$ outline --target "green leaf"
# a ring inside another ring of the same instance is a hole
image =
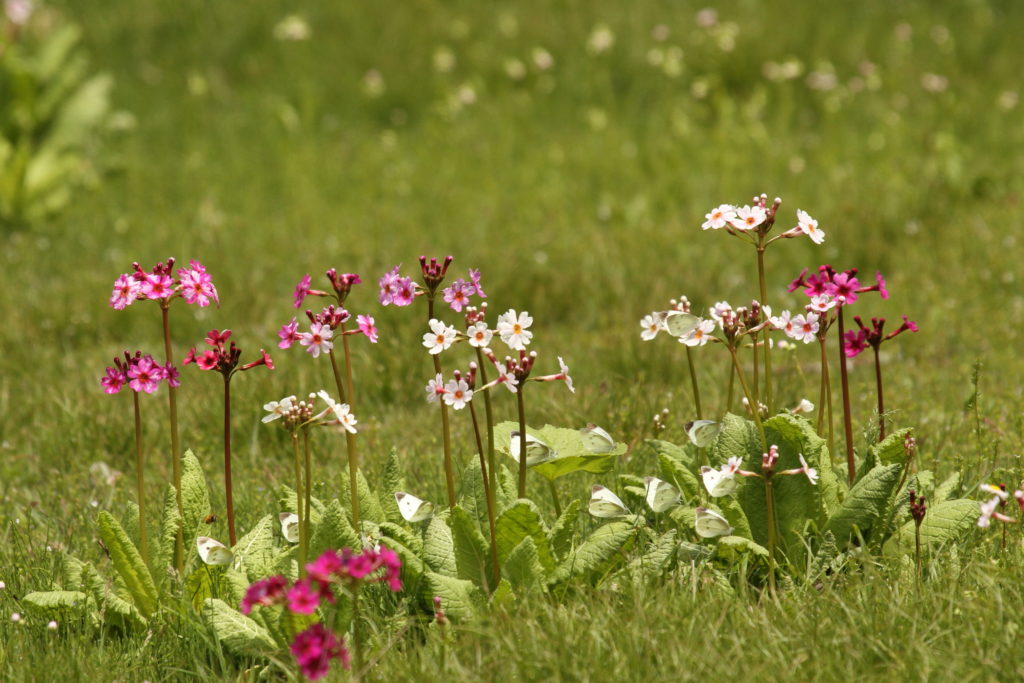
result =
[[[733,528],[733,535],[753,540],[750,526],[745,513],[737,500],[732,495],[713,499],[719,510]]]
[[[151,575],[139,552],[130,541],[126,533],[114,517],[105,511],[99,513],[99,529],[100,535],[110,554],[111,562],[125,584],[141,614],[147,618],[155,612],[158,606],[157,590]]]
[[[266,515],[257,522],[253,529],[239,539],[232,550],[251,581],[256,581],[274,574],[277,561],[278,552],[274,542],[275,530],[278,526],[273,515]]]
[[[939,503],[933,507],[929,505],[920,530],[922,548],[935,548],[941,545],[954,542],[974,527],[979,515],[979,507],[977,502],[969,499],[956,499]],[[884,546],[884,553],[895,554],[901,552],[913,552],[915,541],[914,523],[912,519],[901,527]]]
[[[527,536],[513,549],[503,567],[503,576],[508,579],[518,594],[523,595],[539,585],[545,573],[538,556],[537,549],[532,537]]]
[[[675,561],[679,544],[678,533],[674,528],[658,537],[642,556],[631,561],[630,568],[637,577],[649,580],[659,578],[666,572]]]
[[[936,488],[933,497],[934,503],[940,503],[949,500],[958,490],[960,485],[961,477],[960,472],[954,472]]]
[[[636,534],[634,526],[627,522],[612,522],[599,527],[558,566],[551,578],[551,583],[561,583],[576,577],[584,578],[596,583],[617,565],[623,562]]]
[[[677,459],[671,453],[681,449],[667,442],[657,441],[651,441],[658,455],[661,478],[676,487],[680,492],[685,500],[690,501],[697,499],[699,490],[699,483],[695,474],[681,461]],[[672,446],[672,449],[662,450],[660,445]]]
[[[284,512],[297,513],[297,497],[295,491],[286,485],[282,485],[279,492],[278,503],[279,508]],[[311,496],[310,503],[310,522],[311,526],[317,525],[324,512],[325,508],[324,504],[314,496]],[[345,495],[347,495],[347,488]]]
[[[209,491],[200,463],[192,451],[188,450],[182,457],[181,491],[183,526],[184,539],[194,538],[198,533],[199,526],[211,511]]]
[[[839,509],[829,518],[824,528],[825,532],[833,535],[840,546],[844,546],[850,539],[855,527],[865,537],[869,536],[871,528],[879,520],[900,477],[902,465],[877,466],[866,474],[851,490]]]
[[[737,561],[740,554],[748,553],[753,556],[763,558],[766,562],[769,554],[766,548],[750,539],[734,535],[719,537],[716,544],[716,554],[733,564]]]
[[[505,562],[513,550],[528,536],[533,538],[541,565],[549,572],[554,566],[554,559],[549,548],[546,530],[535,503],[527,499],[521,499],[502,513],[496,522],[497,547],[500,560]]]
[[[515,601],[516,597],[510,582],[506,579],[502,577],[497,588],[491,596],[490,601],[491,608],[502,607],[507,607],[512,605]]]
[[[405,545],[399,540],[383,535],[380,540],[381,545],[392,550],[399,555],[402,564],[401,568],[403,580],[403,584],[416,579],[429,569],[419,554]]]
[[[61,584],[64,589],[72,591],[82,589],[83,585],[83,572],[85,564],[82,561],[67,553],[63,553],[61,557]]]
[[[550,481],[571,473],[582,471],[599,474],[607,473],[614,467],[615,459],[626,452],[627,447],[626,443],[616,443],[610,452],[597,454],[593,453],[585,447],[578,430],[547,425],[539,430],[527,428],[527,433],[538,438],[549,446],[556,454],[552,460],[530,467]],[[511,433],[519,429],[519,422],[507,421],[495,425],[495,443],[496,449],[510,456]]]
[[[904,428],[890,434],[881,442],[869,447],[873,452],[875,462],[886,465],[895,464],[904,465],[907,461],[907,455],[904,445],[906,437],[912,433],[912,429]]]
[[[498,469],[496,499],[498,506],[499,514],[517,501],[517,475],[501,464]]]
[[[312,528],[309,549],[311,558],[318,557],[324,550],[333,549],[339,550],[345,548],[357,549],[361,548],[361,539],[350,523],[347,510],[344,509],[338,499],[333,499],[326,504],[319,522]]]
[[[206,600],[202,609],[203,620],[210,626],[218,638],[229,651],[239,655],[258,655],[270,653],[277,648],[275,641],[265,628],[249,617],[240,613],[219,599],[212,598]]]
[[[760,462],[762,451],[759,435],[755,424],[751,421],[730,413],[724,416],[721,422],[722,428],[711,449],[710,456],[712,466],[716,466],[726,463],[730,457],[737,457],[743,460],[745,464],[749,465],[755,462]]]
[[[100,608],[101,615],[105,623],[125,629],[136,627],[142,628],[146,626],[147,621],[135,606],[118,596],[112,589],[109,582],[103,579],[90,563],[84,563],[82,572],[83,589],[91,594]]]
[[[356,489],[360,510],[360,520],[375,522],[385,521],[386,517],[377,496],[373,493],[361,471],[357,469]],[[339,500],[344,501],[346,506],[351,505],[351,493],[347,469],[340,476],[340,487],[341,493]],[[393,491],[388,494],[393,496]]]
[[[423,552],[423,558],[428,566],[435,572],[446,576],[455,577],[458,573],[454,549],[454,540],[446,519],[447,515],[443,514],[435,516],[431,519],[424,533]]]
[[[550,530],[548,535],[550,547],[555,557],[561,561],[571,549],[572,541],[578,522],[581,503],[578,499],[573,499],[565,509]]]
[[[169,484],[165,490],[164,497],[163,518],[161,522],[157,558],[161,566],[171,566],[174,562],[175,545],[178,532],[183,530],[183,520],[178,511],[176,500],[176,492],[173,486]]]
[[[88,594],[78,591],[47,591],[45,592],[34,592],[27,594],[21,599],[22,603],[38,613],[48,616],[65,611],[78,611],[88,609],[90,600]]]
[[[646,439],[645,444],[652,448],[658,455],[664,454],[681,464],[688,470],[695,471],[697,467],[692,454],[685,446],[681,446],[667,441],[655,439]]]
[[[380,532],[400,542],[412,550],[418,552],[422,552],[423,542],[422,537],[416,534],[405,527],[387,522],[382,522],[379,526]]]
[[[477,605],[485,603],[477,588],[471,581],[461,579],[432,572],[426,572],[422,595],[424,601],[432,608],[434,596],[441,597],[441,609],[445,612],[446,616],[454,621],[466,621],[475,617]]]
[[[477,585],[486,589],[491,585],[492,569],[487,542],[474,521],[464,509],[457,505],[452,510],[452,527],[457,573],[458,578],[471,580]]]
[[[405,490],[405,479],[402,472],[397,450],[394,447],[390,450],[384,474],[383,485],[384,498],[388,499],[394,502],[394,492]],[[396,503],[393,511],[398,517],[392,521],[398,522],[402,519],[398,511]],[[387,509],[386,500],[382,502]],[[385,509],[389,514],[392,511]]]
[[[466,465],[461,478],[461,489],[459,493],[459,503],[472,519],[483,525],[487,523],[487,504],[482,473],[478,457],[472,457]]]

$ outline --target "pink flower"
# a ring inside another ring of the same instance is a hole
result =
[[[394,295],[393,292],[395,282],[400,278],[399,273],[400,266],[395,266],[392,270],[387,272],[380,278],[378,282],[380,290],[379,295],[379,302],[385,306],[392,304]]]
[[[328,673],[331,659],[338,659],[346,670],[350,667],[350,656],[343,643],[339,641],[335,635],[318,622],[296,635],[290,649],[300,667],[301,674],[311,680],[319,679]]]
[[[305,298],[310,292],[311,278],[310,274],[306,274],[295,287],[293,294],[293,306],[298,309],[302,307]]]
[[[860,287],[860,282],[855,276],[846,272],[835,274],[830,282],[825,285],[825,293],[833,297],[836,301],[838,305],[851,304],[855,303],[857,299],[857,292]]]
[[[809,297],[814,297],[829,294],[829,286],[831,282],[831,277],[827,271],[820,271],[817,275],[813,275],[807,278],[804,284],[805,288],[804,293]]]
[[[250,585],[240,605],[240,611],[244,614],[249,614],[254,606],[258,605],[265,606],[271,606],[283,602],[286,598],[286,591],[289,581],[283,576],[277,575],[256,582]]]
[[[380,303],[385,306],[392,304],[399,306],[406,306],[412,303],[415,295],[415,287],[410,277],[401,277],[399,273],[400,266],[396,266],[379,279],[380,288],[379,299]]]
[[[797,315],[792,318],[792,325],[795,331],[791,336],[795,339],[801,340],[806,344],[815,341],[818,332],[820,328],[818,314],[813,312],[809,312],[805,315]]]
[[[368,338],[371,343],[378,343],[378,331],[375,325],[374,318],[366,315],[357,315],[358,329]]]
[[[164,377],[163,367],[155,363],[151,356],[144,356],[129,365],[127,376],[129,380],[129,386],[135,391],[150,394],[156,391],[160,382]]]
[[[801,272],[787,287],[787,292],[794,292],[801,287],[806,286],[806,281],[805,277],[808,269],[804,268]]]
[[[108,304],[116,310],[122,310],[139,298],[141,294],[141,283],[133,277],[123,273],[115,282],[113,291]]]
[[[351,553],[347,548],[340,554],[336,551],[328,549],[321,554],[313,563],[309,563],[306,567],[308,576],[312,579],[320,582],[327,583],[334,578],[340,577],[343,573],[351,557]]]
[[[151,300],[164,299],[170,297],[173,293],[173,280],[167,274],[151,273],[146,275],[144,279],[141,283],[141,293]]]
[[[190,268],[178,270],[177,275],[182,287],[182,295],[187,304],[196,304],[201,307],[208,306],[211,301],[219,303],[219,296],[210,276],[203,265],[193,259],[190,263]]]
[[[876,272],[876,285],[882,299],[888,299],[890,295],[887,289],[885,280],[880,271]]]
[[[179,372],[177,369],[172,363],[168,362],[163,367],[164,376],[169,386],[176,388],[180,386]]]
[[[481,275],[479,269],[470,269],[469,274],[472,287],[475,289],[476,294],[482,298],[487,298],[487,296],[483,290],[481,284]]]
[[[320,602],[321,593],[319,589],[314,590],[309,579],[303,579],[296,582],[293,587],[289,590],[287,595],[288,603],[288,608],[291,612],[299,614],[310,614],[314,613]]]
[[[852,358],[857,356],[867,348],[867,331],[863,329],[859,330],[851,330],[846,332],[844,336],[843,351],[848,358]]]
[[[196,349],[192,348],[183,360],[184,366],[194,362],[201,370],[213,370],[217,368],[219,359],[218,354],[212,350],[206,350],[198,354]]]
[[[439,397],[443,397],[447,392],[442,374],[438,373],[435,378],[429,381],[426,387],[427,399],[428,402],[436,402]]]
[[[401,566],[401,562],[397,553],[387,548],[382,547],[379,553],[379,558],[385,569],[385,579],[388,584],[390,590],[397,592],[402,589],[400,574]]]
[[[125,374],[117,368],[107,366],[106,371],[106,375],[101,378],[101,384],[104,388],[104,392],[108,394],[114,394],[118,393],[127,381]]]
[[[282,326],[278,333],[280,340],[278,346],[282,349],[290,348],[294,343],[301,340],[301,336],[298,332],[298,324],[295,317],[290,322]]]
[[[265,366],[270,370],[274,370],[274,365],[271,358],[264,349],[260,349],[261,354],[261,358],[257,360],[244,365],[239,368],[240,371],[244,371],[249,370],[255,367]]]
[[[300,337],[300,344],[307,347],[307,351],[315,358],[319,356],[321,352],[329,352],[333,347],[333,343],[331,340],[333,336],[333,330],[328,326],[317,323],[313,323],[310,328],[310,332],[301,334]]]
[[[475,286],[460,278],[443,290],[443,297],[445,302],[450,304],[451,308],[457,312],[461,312],[462,308],[469,304],[470,297],[475,291]]]

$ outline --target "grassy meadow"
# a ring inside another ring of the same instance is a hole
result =
[[[234,381],[235,506],[241,530],[277,508],[275,488],[291,482],[288,436],[259,422],[267,401],[333,386],[329,363],[277,347],[277,329],[294,315],[290,292],[303,274],[335,269],[362,274],[347,308],[376,317],[381,343],[353,345],[363,468],[377,486],[392,446],[421,498],[444,500],[437,412],[424,404],[423,387],[434,373],[422,345],[424,309],[381,308],[375,280],[398,262],[411,274],[419,255],[455,255],[454,271],[480,267],[492,315],[513,308],[533,314],[538,367],[547,374],[565,357],[578,389],[531,385],[527,422],[577,427],[594,421],[634,447],[617,469],[642,476],[657,467],[643,444],[656,411],[671,410],[665,439],[681,443],[693,411],[684,351],[671,340],[641,341],[639,319],[683,293],[698,307],[758,298],[754,251],[726,234],[699,229],[705,213],[720,203],[744,204],[761,191],[783,199],[779,230],[802,208],[819,220],[827,241],[786,240],[767,251],[768,301],[775,309],[800,305],[785,287],[803,268],[825,263],[885,274],[893,297],[868,302],[857,314],[914,318],[921,330],[883,347],[892,425],[915,428],[922,466],[962,476],[963,497],[976,497],[979,483],[1024,479],[1024,418],[1019,330],[1024,326],[1024,153],[1020,73],[1024,4],[1007,1],[820,3],[796,0],[728,0],[714,5],[714,21],[699,2],[352,2],[47,2],[80,25],[92,68],[114,76],[113,102],[125,125],[106,136],[94,162],[105,170],[102,184],[81,191],[58,217],[0,237],[0,581],[0,680],[237,680],[253,663],[230,656],[199,626],[121,637],[66,622],[57,631],[8,621],[18,597],[50,582],[61,550],[104,564],[95,529],[97,510],[121,511],[135,497],[131,400],[101,391],[102,369],[125,348],[163,354],[156,306],[107,307],[112,282],[134,262],[197,258],[210,270],[223,302],[219,308],[173,307],[174,350],[180,357],[211,328],[231,328],[248,361],[264,346],[277,368]],[[1008,680],[1024,677],[1024,560],[1018,527],[1010,527],[1010,549],[1001,552],[993,529],[926,559],[924,580],[915,587],[913,562],[864,557],[858,568],[825,585],[786,585],[777,599],[709,597],[679,577],[648,586],[611,582],[556,597],[538,595],[456,627],[444,657],[414,639],[386,636],[370,678],[385,680]],[[220,380],[185,366],[179,396],[182,442],[200,457],[222,516]],[[817,353],[813,346],[773,355],[779,406],[818,399]],[[163,391],[142,401],[150,494],[157,501],[171,473]],[[866,353],[850,364],[857,449],[873,437],[874,375]],[[729,365],[721,348],[696,349],[707,413],[723,410]],[[345,461],[341,438],[325,435],[315,441],[318,495],[335,497]],[[469,420],[452,419],[457,462],[475,457]],[[563,500],[585,497],[596,476],[576,473],[557,483]],[[309,36],[290,40],[280,22],[291,14],[303,18]],[[112,488],[89,470],[99,461],[125,474]],[[502,393],[494,400],[500,420],[514,419],[515,401]],[[222,519],[210,535],[227,537]]]

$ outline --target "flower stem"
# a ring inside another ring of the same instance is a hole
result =
[[[749,389],[740,367],[738,358],[734,347],[730,345],[729,348],[732,359],[735,372],[740,381],[741,387],[751,407],[751,413],[758,430],[763,451],[766,452],[768,448],[766,436],[757,405],[752,396]]]
[[[519,439],[520,447],[518,477],[518,498],[526,498],[527,453],[527,439],[524,397],[525,382],[520,384],[517,394],[517,400],[520,440]]]
[[[354,679],[358,681],[362,678],[364,661],[362,631],[360,627],[360,615],[359,586],[356,582],[352,588],[352,628],[353,650],[353,663]]]
[[[357,486],[358,468],[358,460],[357,443],[354,434],[345,429],[347,456],[348,454],[350,499],[351,514],[353,527],[357,533],[361,531],[359,502]],[[342,403],[347,403],[347,394],[334,351],[330,348],[329,355],[336,384],[339,394],[339,398]]]
[[[149,565],[147,543],[144,485],[143,455],[142,448],[142,430],[140,404],[138,392],[133,391],[136,453],[137,487],[137,501],[139,513],[139,534],[140,552],[145,562]]]
[[[756,403],[752,403],[751,406],[760,405],[759,376],[759,360],[757,340],[757,335],[754,334],[750,336],[752,343],[752,365],[753,371],[752,378],[752,393]]]
[[[855,469],[852,422],[847,365],[847,358],[844,351],[843,342],[845,332],[843,306],[838,306],[838,331],[840,364],[841,382],[843,405],[845,441],[849,484],[853,484],[856,474]]]
[[[703,419],[701,400],[696,370],[692,350],[689,346],[686,346],[686,351],[691,381],[692,390],[697,419]]]
[[[456,497],[451,450],[451,442],[448,406],[444,401],[438,401],[441,415],[445,474],[448,500],[450,509],[456,505]],[[428,304],[428,320],[434,319],[434,302],[433,295],[429,294],[427,298]],[[440,359],[438,354],[432,355],[435,374],[442,374]]]
[[[915,567],[916,565],[915,583],[919,586],[922,572],[921,547],[920,535],[920,523],[915,524]]]
[[[557,488],[553,479],[549,479],[548,482],[551,495],[555,510],[556,517],[561,517],[562,513],[562,509],[558,495]]]
[[[303,508],[302,493],[303,489],[302,480],[302,468],[299,448],[298,433],[293,431],[291,435],[292,439],[293,451],[296,503],[296,514],[298,518],[299,540],[299,554],[298,561],[300,578],[305,577],[306,572],[305,568],[306,562],[306,547],[307,541],[306,534],[306,530],[303,523]]]
[[[768,336],[768,332],[766,327],[764,335],[764,352],[765,389],[766,403],[769,415],[773,414],[774,410],[772,383],[771,346]],[[767,303],[767,295],[764,258],[765,244],[760,244],[757,249],[757,254],[758,270],[760,290],[760,303],[762,310]]]
[[[490,505],[496,508],[496,488],[496,461],[494,437],[494,423],[490,391],[484,391],[485,418],[487,425],[488,448],[487,457],[489,485],[491,493]],[[486,385],[488,380],[485,368],[485,359],[482,350],[479,346],[476,350],[478,365],[478,371],[480,375],[480,385]]]
[[[355,413],[355,407],[353,377],[351,358],[348,335],[345,334],[345,322],[341,321],[340,326],[345,362],[347,389],[344,402],[348,403],[352,412]]]
[[[496,513],[489,475],[489,470],[484,453],[478,420],[474,405],[470,401],[469,406],[480,461],[481,475],[487,506],[488,521],[490,536],[490,549],[492,565],[492,585],[496,588],[500,580],[500,568],[496,543]]]
[[[305,506],[303,518],[302,517],[305,530],[306,548],[306,552],[308,552],[308,546],[311,535],[310,529],[311,511],[311,491],[312,487],[311,466],[311,454],[309,433],[308,430],[303,430],[304,470],[304,498]]]
[[[772,482],[772,473],[766,472],[764,477],[765,485],[766,510],[767,520],[767,534],[769,569],[769,591],[774,598],[776,592],[775,569],[775,552],[777,541],[777,533],[774,506],[774,498]]]
[[[181,487],[181,456],[177,414],[176,387],[168,385],[169,420],[171,436],[172,468],[176,500],[179,517],[183,519],[183,513]],[[169,323],[169,301],[165,299],[160,302],[164,339],[166,363],[173,363],[173,355]],[[176,535],[175,548],[175,566],[179,574],[183,574],[184,568],[184,553],[183,532],[180,526]]]
[[[824,426],[823,421],[827,411],[828,422],[827,443],[829,454],[833,453],[834,426],[830,372],[827,354],[826,340],[822,336],[819,340],[821,352],[821,396],[819,400],[817,432],[819,436],[823,435]]]
[[[226,508],[230,545],[235,546],[236,540],[235,519],[233,505],[233,495],[231,465],[231,420],[230,375],[224,375],[224,465]]]
[[[726,408],[725,411],[726,413],[730,412],[733,403],[735,379],[735,369],[730,363],[730,372],[728,384]]]
[[[877,401],[877,405],[879,424],[879,442],[885,439],[885,419],[883,393],[883,383],[878,344],[873,346],[874,353],[876,381]]]

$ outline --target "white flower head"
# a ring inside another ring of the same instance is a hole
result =
[[[426,387],[427,396],[426,398],[428,402],[436,402],[440,396],[445,396],[446,391],[442,374],[438,373],[435,378],[429,381]]]
[[[995,485],[985,483],[980,485],[980,490],[994,495],[999,498],[1000,501],[1005,502],[1009,499],[1009,494],[1002,488]]]
[[[815,341],[820,327],[818,314],[813,312],[809,312],[805,315],[798,315],[793,317],[791,321],[793,329],[789,336],[794,339],[799,340],[806,344]]]
[[[722,322],[723,316],[733,311],[733,309],[727,301],[721,301],[715,303],[709,310],[709,314],[716,323],[720,325]]]
[[[467,382],[461,379],[459,380],[451,379],[445,386],[445,391],[443,398],[444,402],[456,410],[462,410],[471,400],[474,392],[469,387]]]
[[[485,322],[481,321],[473,325],[467,329],[467,334],[469,338],[469,344],[475,348],[486,348],[490,343],[494,333],[490,330]]]
[[[572,378],[569,374],[569,367],[559,355],[558,359],[560,370],[559,374],[566,384],[571,393],[575,393],[574,383]]]
[[[800,400],[797,406],[790,411],[795,414],[810,413],[815,410],[815,406],[812,402],[805,398]]]
[[[798,223],[797,228],[804,234],[808,235],[815,244],[820,244],[824,241],[825,235],[824,231],[818,227],[818,221],[814,219],[808,214],[802,210],[798,209],[797,212]]]
[[[810,304],[806,307],[809,309],[820,314],[828,311],[835,307],[836,304],[832,297],[826,294],[821,294],[810,299]]]
[[[715,324],[714,320],[701,320],[697,326],[687,334],[679,338],[679,342],[690,347],[697,347],[705,345],[711,339],[710,335],[714,332]]]
[[[784,331],[787,335],[791,334],[793,328],[792,323],[792,316],[791,312],[787,310],[782,310],[778,316],[769,317],[769,321],[774,328],[778,330]]]
[[[660,331],[664,330],[664,322],[665,316],[663,312],[654,312],[641,319],[640,325],[643,329],[641,336],[642,340],[647,341],[653,340],[657,336]]]
[[[811,468],[806,461],[802,453],[798,455],[804,473],[812,485],[816,485],[818,481],[819,477],[817,470],[815,468]]]
[[[428,323],[431,331],[423,335],[423,346],[427,348],[430,354],[436,355],[449,348],[454,342],[457,336],[457,332],[455,328],[451,326],[447,326],[439,320],[435,319],[431,319]]]
[[[517,314],[514,309],[510,309],[505,313],[500,315],[497,324],[497,331],[502,341],[514,350],[525,350],[532,338],[532,333],[528,329],[533,321],[532,317],[525,311]]]
[[[761,225],[767,219],[767,213],[765,209],[759,206],[744,206],[736,209],[736,214],[729,222],[735,229],[745,231],[754,229]]]
[[[734,206],[728,204],[724,204],[713,209],[705,215],[706,220],[701,226],[704,230],[724,228],[731,221],[736,218],[736,210]]]
[[[261,421],[265,424],[283,417],[284,414],[293,407],[296,397],[293,395],[281,399],[280,401],[271,401],[263,406],[264,410],[268,411],[268,414],[263,417]]]

